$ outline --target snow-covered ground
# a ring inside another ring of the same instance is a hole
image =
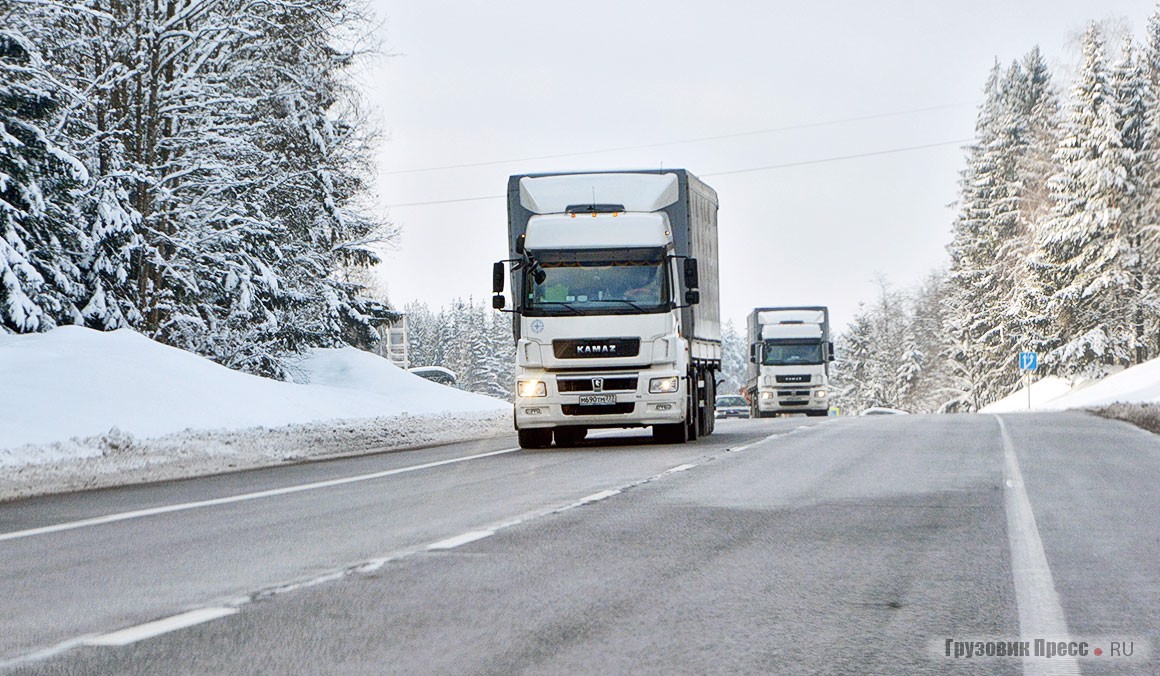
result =
[[[236,372],[192,354],[160,344],[128,329],[105,333],[77,327],[62,327],[44,334],[0,335],[0,500],[64,490],[158,480],[256,467],[304,459],[409,447],[511,433],[511,404],[437,384],[403,371],[381,357],[351,348],[311,351],[302,362],[300,384],[281,382]]]
[[[1031,387],[1031,399],[1029,407],[1027,388],[1022,388],[1014,393],[981,409],[983,413],[1015,412],[1033,410],[1060,410],[1103,406],[1115,403],[1160,403],[1160,358],[1149,361],[1108,376],[1100,380],[1072,383],[1065,379],[1051,376],[1034,381]]]

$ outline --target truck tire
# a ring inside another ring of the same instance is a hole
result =
[[[699,404],[700,399],[703,393],[699,385],[699,374],[696,370],[689,374],[689,393],[687,403],[686,421],[688,430],[687,437],[688,442],[697,440],[700,435],[702,410]]]
[[[556,447],[571,447],[575,446],[583,440],[587,433],[587,429],[583,427],[561,427],[555,429],[553,433],[555,441]]]
[[[522,429],[518,431],[518,438],[520,447],[524,449],[541,449],[546,448],[551,445],[552,437],[552,429]]]
[[[711,371],[706,371],[705,376],[706,386],[705,395],[705,405],[703,410],[702,423],[702,436],[710,436],[715,430],[715,413],[716,385],[715,374]]]
[[[653,425],[652,430],[653,438],[656,442],[666,444],[682,444],[688,442],[688,425],[684,422],[678,422],[680,423]]]
[[[689,404],[689,409],[686,424],[688,441],[694,441],[698,439],[700,435],[700,412],[694,399]]]

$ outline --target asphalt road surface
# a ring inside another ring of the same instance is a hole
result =
[[[1158,674],[1160,666],[1160,442],[1153,434],[1079,412],[1004,416],[968,415],[724,421],[712,436],[682,446],[652,444],[645,432],[599,433],[577,448],[520,452],[510,438],[144,486],[0,503],[0,674],[558,674],[562,673],[705,674]]]

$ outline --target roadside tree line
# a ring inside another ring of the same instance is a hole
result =
[[[125,327],[240,370],[285,378],[290,357],[306,347],[373,341],[373,324],[389,312],[364,299],[344,271],[377,263],[371,244],[395,234],[360,206],[371,162],[368,134],[345,75],[360,53],[356,37],[364,22],[346,0],[84,0],[69,2],[8,0],[0,5],[0,326],[9,333],[41,332],[66,323],[107,330]]]
[[[409,367],[438,366],[455,372],[459,389],[512,401],[515,381],[515,348],[512,332],[512,315],[492,310],[490,304],[472,299],[455,298],[449,306],[433,310],[427,304],[417,301],[409,304],[403,309],[407,317]]]
[[[1082,63],[1067,95],[1059,93],[1038,48],[1005,67],[996,62],[986,82],[973,142],[966,150],[966,167],[961,171],[959,211],[952,227],[948,267],[902,301],[884,288],[880,298],[864,308],[841,341],[839,375],[845,397],[857,407],[886,404],[914,410],[975,410],[1016,390],[1020,376],[1015,360],[1020,350],[1040,353],[1040,374],[1092,378],[1160,356],[1160,16],[1151,18],[1143,44],[1129,38],[1110,46],[1095,24],[1082,37]]]

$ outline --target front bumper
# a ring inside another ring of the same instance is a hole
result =
[[[524,372],[517,380],[539,380],[545,384],[545,397],[517,397],[515,401],[515,425],[517,429],[553,428],[562,426],[603,427],[633,427],[684,422],[687,381],[681,376],[677,392],[653,394],[648,391],[650,379],[677,376],[673,371],[647,371],[615,373],[571,373]],[[618,383],[619,389],[594,388],[590,383],[597,378],[606,383]],[[598,396],[611,397],[614,402],[582,403],[586,399]],[[624,382],[636,379],[632,390],[625,387]]]
[[[784,387],[773,389],[763,389],[758,393],[757,404],[757,410],[762,413],[783,413],[828,411],[830,403],[828,396],[819,397],[814,394],[821,388]]]

